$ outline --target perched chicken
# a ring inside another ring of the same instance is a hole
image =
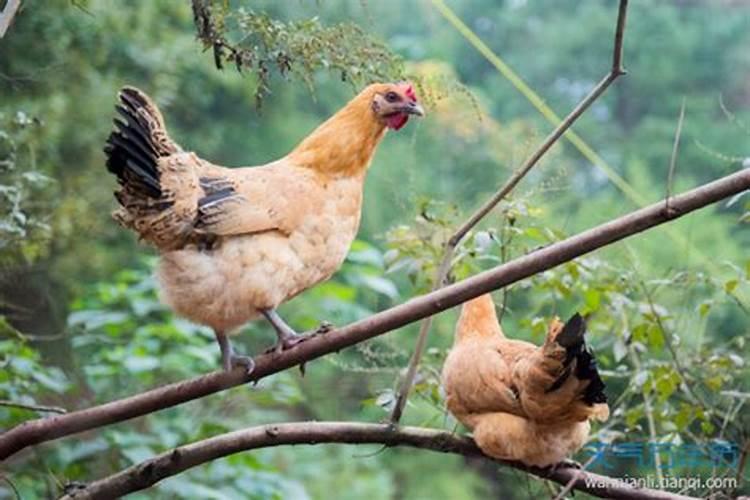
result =
[[[195,322],[213,328],[221,350],[223,367],[227,370],[241,364],[249,373],[254,366],[251,358],[234,354],[228,336],[248,321],[262,315],[272,324],[278,335],[278,350],[289,348],[302,339],[276,313],[277,306],[329,277],[340,267],[357,232],[360,220],[364,179],[375,150],[388,128],[397,130],[404,126],[411,115],[424,115],[411,85],[404,83],[370,85],[283,158],[259,167],[231,168],[219,167],[178,146],[169,136],[159,109],[143,92],[129,86],[120,90],[115,127],[105,146],[108,170],[116,176],[121,188],[114,194],[121,206],[113,215],[116,220],[156,247],[161,255],[158,272],[163,300],[179,314]]]
[[[538,347],[530,343],[506,338],[501,330],[490,295],[485,295],[464,304],[457,324],[454,344],[444,364],[442,378],[448,410],[461,422],[472,430],[476,443],[486,454],[500,459],[517,460],[529,465],[543,467],[558,463],[582,447],[588,437],[591,419],[605,420],[610,416],[603,383],[597,371],[595,360],[584,343],[585,323],[577,313],[564,325],[556,318],[550,325],[544,345]]]

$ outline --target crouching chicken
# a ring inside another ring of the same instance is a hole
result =
[[[582,317],[576,313],[565,325],[556,319],[551,322],[545,342],[541,346],[505,337],[498,321],[491,295],[484,295],[464,304],[457,324],[454,344],[444,364],[442,378],[448,411],[472,431],[474,439],[483,452],[495,458],[519,461],[528,465],[544,467],[559,463],[581,448],[588,438],[591,419],[605,421],[609,415],[605,387],[597,371],[596,362],[584,341],[586,326]]]
[[[125,87],[120,91],[114,128],[105,145],[108,171],[115,175],[120,186],[115,196],[121,207],[112,215],[118,222],[158,249],[160,257],[157,273],[163,300],[180,315],[213,329],[220,347],[223,367],[227,370],[239,365],[249,373],[254,368],[252,358],[234,353],[228,336],[248,321],[262,315],[278,333],[277,350],[289,348],[304,338],[293,331],[278,315],[275,308],[303,291],[329,278],[340,267],[359,228],[365,176],[375,150],[388,129],[400,130],[412,115],[424,115],[411,85],[405,83],[370,85],[281,159],[256,167],[228,168],[215,165],[180,147],[167,133],[162,115],[152,100],[137,88]]]

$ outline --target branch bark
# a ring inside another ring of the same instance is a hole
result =
[[[686,500],[694,498],[663,491],[635,487],[613,478],[569,467],[546,469],[531,467],[515,462],[496,460],[484,455],[471,439],[440,430],[415,427],[395,428],[391,425],[347,422],[301,422],[258,426],[228,433],[176,448],[71,492],[60,498],[67,500],[114,498],[145,489],[164,479],[201,464],[243,451],[283,445],[334,443],[357,444],[379,444],[387,447],[404,446],[472,457],[482,457],[563,485],[572,484],[573,488],[604,498],[651,500]]]
[[[20,6],[20,0],[7,0],[5,7],[1,13],[0,11],[0,39],[2,39],[6,33],[16,14]]]
[[[601,96],[618,77],[627,73],[622,65],[623,39],[626,24],[628,0],[620,0],[616,24],[611,68],[609,72],[562,121],[500,189],[494,194],[453,233],[446,243],[442,258],[434,279],[432,291],[439,289],[445,285],[445,280],[450,272],[451,264],[456,249],[466,235],[503,200],[532,169],[547,152],[566,132],[581,115]],[[392,423],[399,422],[415,378],[418,366],[425,349],[432,321],[431,315],[421,323],[417,341],[404,378],[400,386],[396,402],[390,418]]]
[[[4,460],[26,447],[133,418],[199,398],[245,383],[251,382],[353,345],[446,310],[478,296],[501,288],[658,225],[675,219],[720,200],[750,189],[750,167],[671,198],[669,208],[664,200],[540,249],[467,279],[419,297],[341,328],[315,336],[287,351],[261,355],[255,358],[256,364],[254,372],[248,376],[240,369],[229,372],[217,372],[160,387],[129,397],[86,409],[25,422],[0,435],[0,460]]]

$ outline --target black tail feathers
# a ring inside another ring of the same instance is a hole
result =
[[[589,380],[583,395],[584,402],[591,405],[598,403],[607,403],[607,398],[604,392],[605,386],[598,372],[596,360],[591,350],[587,348],[585,341],[586,323],[582,316],[576,312],[566,323],[555,339],[558,344],[566,349],[566,356],[563,363],[565,367],[563,372],[546,392],[550,392],[560,388],[571,374],[571,364],[575,358],[576,362],[573,375],[580,380]]]
[[[172,152],[165,149],[157,138],[161,137],[169,141],[164,130],[160,115],[148,98],[137,89],[126,87],[119,92],[119,101],[115,108],[119,115],[114,119],[115,129],[107,139],[104,151],[107,156],[107,170],[117,176],[120,184],[126,186],[131,193],[154,199],[160,198],[162,194],[157,163],[158,158]]]

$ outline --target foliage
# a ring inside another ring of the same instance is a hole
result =
[[[402,60],[391,52],[385,44],[352,23],[342,23],[329,27],[323,26],[317,18],[300,21],[285,22],[272,18],[264,12],[259,13],[241,8],[232,11],[225,0],[193,0],[192,4],[197,31],[205,49],[212,49],[217,68],[222,69],[224,60],[233,63],[238,71],[252,70],[257,79],[256,98],[259,105],[264,96],[271,91],[270,72],[275,68],[281,76],[287,77],[291,75],[301,79],[312,90],[315,71],[323,69],[336,73],[342,81],[348,81],[356,88],[375,81],[393,81],[403,77],[404,71]],[[228,37],[239,40],[235,42],[229,41]]]
[[[449,232],[506,179],[549,131],[549,127],[496,71],[424,2],[257,1],[249,8],[221,0],[174,1],[128,2],[116,10],[107,0],[56,0],[23,8],[0,47],[0,313],[0,398],[23,403],[82,408],[216,368],[218,352],[210,332],[175,317],[158,302],[149,253],[109,219],[114,181],[104,176],[101,146],[111,127],[113,96],[122,84],[138,85],[156,98],[178,142],[219,164],[258,164],[280,157],[369,80],[414,77],[420,98],[431,103],[428,118],[386,138],[368,175],[360,236],[340,274],[284,306],[281,314],[300,330],[314,328],[323,319],[340,326],[427,290]],[[515,285],[495,295],[508,335],[539,342],[549,317],[579,310],[590,317],[591,341],[601,362],[613,408],[612,420],[595,434],[604,441],[651,440],[650,419],[657,441],[705,446],[719,438],[746,445],[748,382],[748,227],[749,198],[745,194],[670,225],[688,244],[674,244],[661,228]],[[749,8],[737,2],[631,2],[625,48],[626,75],[576,125],[576,131],[646,200],[662,198],[677,116],[684,95],[687,111],[675,177],[675,192],[747,165]],[[263,422],[306,419],[383,420],[415,340],[416,326],[409,327],[309,364],[305,378],[291,372],[136,420],[53,443],[11,461],[4,472],[27,499],[53,497],[67,481],[96,479],[172,446]],[[190,471],[141,496],[236,498],[526,498],[541,494],[538,482],[459,459],[404,450],[332,447],[281,448],[237,455]],[[613,2],[566,0],[548,2],[451,1],[461,18],[562,115],[609,69]],[[632,206],[606,178],[563,141],[458,249],[450,279],[458,280],[625,212]],[[404,423],[456,428],[445,414],[438,381],[441,363],[452,341],[455,312],[436,316],[429,347]],[[236,337],[240,350],[254,353],[266,348],[274,336],[266,324],[257,321]],[[0,406],[0,427],[6,428],[34,415],[28,410]],[[239,66],[250,78],[215,70],[215,60],[200,47],[213,51],[220,64]],[[654,470],[622,463],[611,475],[639,476]],[[670,463],[665,471],[675,475],[687,472]],[[0,498],[12,495],[6,483],[0,483]],[[260,97],[266,112],[254,112]],[[724,467],[707,473],[732,474]]]
[[[30,117],[22,111],[18,111],[10,117],[0,113],[0,268],[32,262],[44,251],[50,228],[45,219],[50,207],[45,201],[50,194],[50,186],[52,179],[40,172],[35,165],[35,139],[42,124],[39,119]]]

